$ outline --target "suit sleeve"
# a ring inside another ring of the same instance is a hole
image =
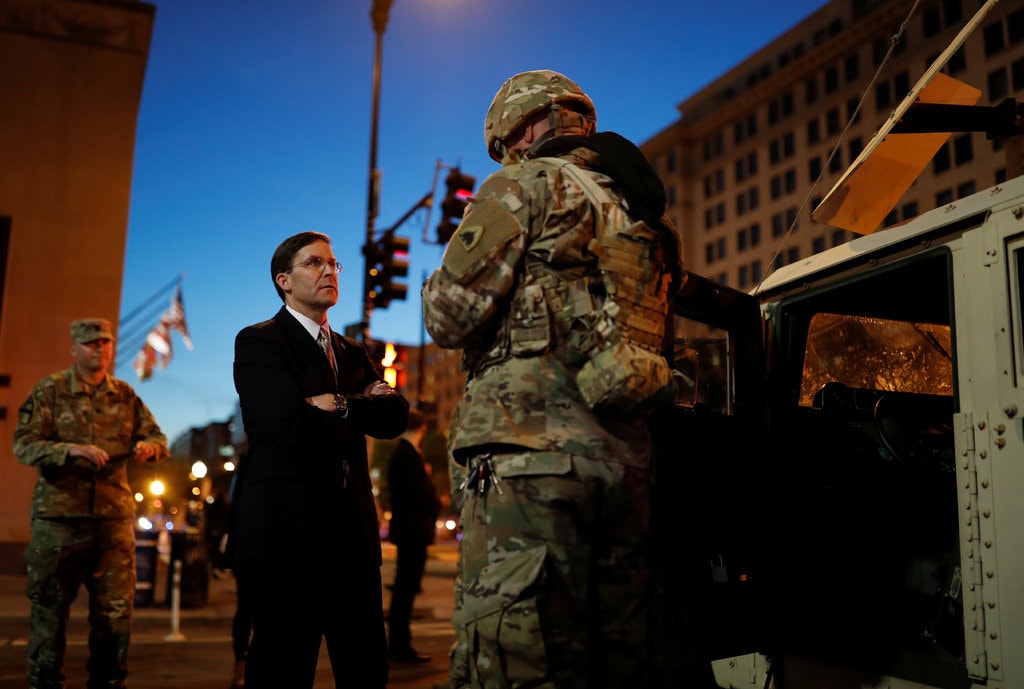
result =
[[[409,404],[405,397],[397,394],[389,395],[381,395],[345,394],[349,407],[347,422],[355,426],[362,433],[378,439],[389,439],[397,437],[405,431],[408,420]],[[362,368],[360,379],[363,389],[374,382],[383,380],[373,365],[364,347],[360,344],[349,342],[348,356],[358,361]]]

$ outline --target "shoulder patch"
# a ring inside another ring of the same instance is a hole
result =
[[[458,281],[486,258],[492,250],[505,244],[524,231],[510,210],[494,197],[485,197],[473,203],[445,251],[443,262],[445,269]]]

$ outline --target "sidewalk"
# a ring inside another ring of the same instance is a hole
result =
[[[153,605],[135,609],[128,678],[131,689],[224,689],[228,686],[233,659],[231,649],[231,625],[236,599],[233,576],[226,572],[219,578],[210,578],[206,604],[199,607],[181,609],[176,630],[172,612],[166,604],[167,584],[166,565],[161,563],[157,573]],[[450,623],[454,608],[453,585],[457,561],[457,547],[451,542],[431,546],[422,592],[417,598],[412,629],[414,643],[419,652],[431,655],[432,663],[415,666],[392,665],[389,686],[407,689],[431,689],[447,679],[447,652],[454,638]],[[25,576],[0,576],[0,689],[25,688],[25,649],[28,632],[30,603],[25,596]],[[87,593],[83,588],[71,610],[66,667],[69,688],[84,686],[86,677],[84,666],[88,653]],[[322,649],[315,687],[333,687],[334,683],[326,650]],[[395,547],[385,542],[382,580],[387,585],[394,579]],[[390,591],[383,591],[385,611],[389,602]]]

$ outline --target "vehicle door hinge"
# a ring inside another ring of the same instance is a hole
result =
[[[956,469],[959,515],[963,595],[963,611],[965,635],[965,660],[970,677],[977,679],[1000,679],[1002,675],[996,581],[994,530],[992,515],[991,457],[989,424],[984,414],[976,421],[971,411],[954,415],[954,424],[957,440],[957,464]]]

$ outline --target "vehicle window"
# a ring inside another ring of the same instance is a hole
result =
[[[839,382],[850,388],[871,390],[953,396],[953,374],[951,352],[951,331],[948,325],[890,320],[842,314],[818,313],[810,321],[801,382],[800,406],[810,407],[816,392],[829,382]]]
[[[733,383],[730,340],[728,331],[676,315],[674,319],[674,374],[677,387],[676,406],[698,408],[722,414],[732,414]]]

